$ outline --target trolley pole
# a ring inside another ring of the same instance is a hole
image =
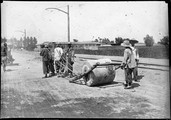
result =
[[[67,14],[67,19],[68,23],[67,27],[68,31],[68,42],[70,42],[70,22],[69,9],[69,5],[67,5],[67,12],[62,10],[58,8],[47,8],[44,10],[53,9],[54,9],[62,12],[66,14]]]
[[[67,11],[68,15],[67,13],[68,17],[68,42],[70,42],[70,22],[69,9],[69,5],[67,5],[67,7],[68,13]]]

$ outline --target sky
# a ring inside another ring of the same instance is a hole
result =
[[[30,37],[36,37],[39,44],[46,41],[63,42],[68,42],[68,27],[67,14],[64,13],[55,9],[46,10],[46,8],[58,8],[62,10],[67,12],[67,5],[69,5],[70,27],[70,41],[73,41],[73,39],[77,39],[79,41],[91,41],[99,37],[102,38],[108,38],[111,40],[115,40],[116,37],[135,39],[140,42],[144,42],[143,38],[148,34],[154,38],[155,43],[156,43],[165,36],[169,35],[168,30],[168,4],[163,1],[147,1],[111,2],[76,2],[46,2],[44,1],[40,2],[8,1],[4,1],[1,5],[1,36],[8,38],[15,37],[19,39],[25,35],[23,33],[26,29],[26,35]]]

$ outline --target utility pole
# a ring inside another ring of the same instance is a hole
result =
[[[68,15],[68,42],[70,42],[70,24],[69,11],[69,5],[67,5]]]
[[[26,37],[26,29],[24,29],[25,39]]]
[[[70,22],[69,9],[69,5],[67,5],[67,12],[62,10],[58,8],[47,8],[44,10],[53,9],[54,9],[62,12],[66,14],[67,14],[68,26],[67,25],[68,33],[68,42],[70,42]]]
[[[18,32],[24,33],[24,37],[26,40],[26,29],[24,29],[24,32],[19,30],[15,31]],[[23,40],[22,43],[22,48],[24,45],[23,44]]]

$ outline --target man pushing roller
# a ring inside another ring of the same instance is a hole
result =
[[[136,63],[133,52],[131,48],[131,44],[130,44],[129,40],[125,40],[121,45],[121,46],[125,47],[124,54],[124,59],[121,65],[122,67],[120,68],[124,69],[125,73],[125,79],[126,83],[125,85],[125,89],[131,88],[132,82],[132,73],[136,67],[137,66]]]

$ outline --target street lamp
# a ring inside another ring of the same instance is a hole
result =
[[[53,9],[54,9],[62,12],[66,14],[67,14],[68,22],[68,42],[70,42],[70,24],[69,11],[69,5],[67,5],[67,12],[62,10],[58,8],[47,8],[44,10]]]
[[[24,32],[19,30],[14,31],[17,32],[19,32],[24,33],[24,37],[26,38],[26,29],[24,29]],[[22,48],[23,46],[23,40],[22,42]]]

